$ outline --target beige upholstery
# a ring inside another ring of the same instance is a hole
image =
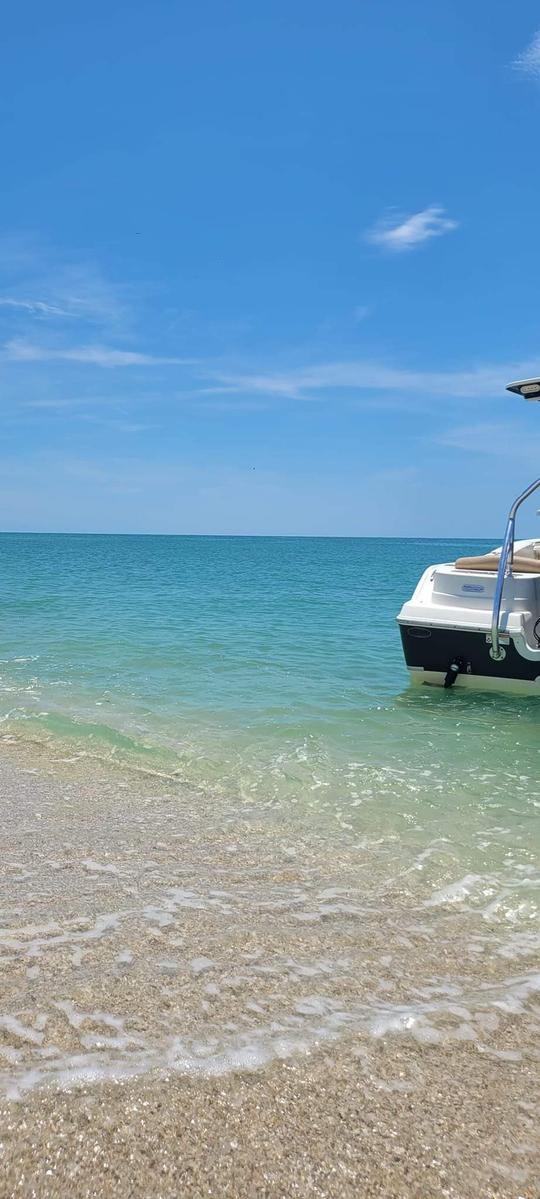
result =
[[[463,558],[456,560],[455,565],[456,569],[493,572],[497,573],[499,565],[499,557],[491,554],[477,557]],[[512,567],[514,573],[531,573],[540,574],[540,560],[516,555],[513,562]]]

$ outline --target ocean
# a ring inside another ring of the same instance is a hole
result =
[[[9,1049],[0,1074],[5,1094],[17,1097],[37,1086],[139,1076],[161,1070],[215,1074],[304,1052],[323,1042],[354,1038],[356,1058],[377,1038],[402,1039],[424,1054],[430,1046],[470,1042],[494,1059],[528,1061],[538,1033],[539,872],[540,704],[534,698],[410,687],[394,617],[426,565],[491,548],[487,541],[9,534],[0,538],[0,735],[7,763],[22,762],[27,782],[47,774],[38,801],[8,781],[0,823],[7,858],[0,946],[17,981],[0,1021]]]
[[[457,771],[507,768],[518,725],[525,739],[522,751],[535,778],[537,703],[410,689],[395,617],[427,563],[452,559],[466,549],[483,553],[489,542],[378,539],[28,535],[0,536],[0,716],[4,736],[68,747],[71,753],[158,771],[209,790],[224,789],[277,802],[346,804],[357,799],[367,770],[402,769],[422,795],[425,768],[433,770],[443,786],[451,788]],[[437,737],[437,754],[433,760],[432,738]]]

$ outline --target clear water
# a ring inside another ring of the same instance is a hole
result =
[[[302,1044],[354,1027],[371,1029],[374,1036],[415,1028],[419,1040],[434,1041],[452,1026],[471,1039],[495,1035],[502,1013],[524,1014],[529,1047],[532,996],[538,984],[539,914],[540,703],[537,699],[409,687],[394,616],[427,564],[489,549],[490,543],[424,540],[205,538],[5,535],[0,538],[0,735],[6,743],[45,746],[49,761],[115,765],[116,780],[126,771],[163,788],[163,798],[124,810],[111,783],[92,826],[86,808],[78,820],[52,796],[18,823],[17,808],[3,813],[4,840],[14,828],[11,879],[22,882],[23,898],[7,884],[4,949],[28,976],[3,1018],[6,1037],[22,1026],[20,996],[41,971],[29,1041],[53,1066],[88,1052],[86,1042],[55,1058],[61,1038],[42,1048],[45,995],[51,1011],[103,1010],[99,986],[111,993],[130,964],[132,1008],[119,990],[115,1018],[128,1026],[152,979],[162,976],[163,1013],[135,1026],[144,1062],[171,1061],[172,976],[197,961],[213,961],[211,1003],[241,963],[249,999],[240,1023],[232,999],[205,1041],[196,968],[191,1011],[186,991],[179,1027],[185,1032],[191,1014],[193,1043],[210,1045],[209,1058],[252,1052],[267,1061],[278,1027]],[[90,914],[86,932],[71,923],[77,905]],[[129,1040],[113,1051],[134,1069]],[[186,932],[186,910],[197,912],[192,932]],[[55,847],[67,842],[65,864]]]
[[[508,812],[519,794],[531,815],[538,785],[540,704],[534,699],[410,688],[394,616],[428,562],[451,560],[465,549],[483,552],[489,543],[418,540],[3,535],[0,539],[0,716],[4,736],[63,744],[71,754],[109,759],[168,775],[210,791],[218,790],[268,802],[315,806],[353,818],[357,806],[376,800],[376,821],[392,820],[403,795],[430,814],[436,800],[441,831],[453,828],[466,810],[475,826],[483,801],[499,799]]]

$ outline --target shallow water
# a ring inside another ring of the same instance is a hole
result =
[[[8,985],[0,1023],[3,1088],[16,1097],[41,1082],[60,1083],[165,1070],[216,1072],[302,1051],[328,1039],[350,1037],[361,1055],[374,1039],[406,1037],[421,1046],[470,1040],[484,1053],[531,1061],[538,1031],[539,889],[540,703],[534,699],[408,688],[394,616],[425,566],[490,544],[418,541],[36,536],[2,536],[0,709],[5,753],[26,763],[24,776],[6,776],[0,830],[5,848],[0,962]],[[29,763],[36,752],[53,775],[44,782]]]

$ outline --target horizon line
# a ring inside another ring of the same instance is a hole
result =
[[[262,533],[193,533],[117,531],[75,530],[40,530],[28,529],[0,530],[0,536],[25,536],[106,537],[151,537],[227,539],[258,539],[323,540],[414,540],[437,541],[474,540],[493,540],[490,536],[475,534],[432,535],[410,534],[344,534]]]

